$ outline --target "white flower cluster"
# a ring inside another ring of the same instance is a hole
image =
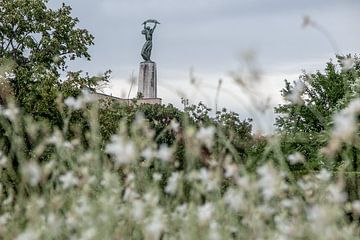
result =
[[[96,100],[95,98],[90,92],[86,91],[82,91],[82,94],[77,98],[75,98],[71,96],[65,99],[64,102],[68,107],[74,110],[78,110],[83,108],[87,104],[95,101]]]
[[[130,140],[126,141],[122,136],[117,135],[113,135],[111,138],[111,142],[110,143],[106,145],[105,152],[111,155],[113,160],[115,164],[115,167],[118,168],[123,165],[125,165],[133,162],[136,158],[136,152],[135,145]]]
[[[303,81],[299,80],[298,79],[295,83],[294,81],[294,86],[291,90],[285,97],[285,99],[289,101],[293,104],[298,105],[302,105],[304,104],[304,100],[303,100],[302,96],[305,90],[305,85]]]
[[[358,130],[357,121],[357,117],[360,112],[360,98],[352,100],[346,108],[337,113],[333,117],[333,124],[334,124],[332,132],[330,141],[326,148],[322,149],[322,152],[327,155],[332,155],[340,149],[342,143],[351,143],[355,136],[356,131]]]

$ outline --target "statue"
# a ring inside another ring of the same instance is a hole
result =
[[[152,36],[157,24],[161,24],[157,21],[152,19],[149,20],[148,20],[143,23],[144,27],[144,28],[141,33],[146,36],[145,37],[146,41],[142,49],[141,54],[142,58],[146,61],[151,61],[150,56],[151,58],[152,42]],[[149,26],[146,25],[149,23],[153,23],[154,25],[152,28]]]

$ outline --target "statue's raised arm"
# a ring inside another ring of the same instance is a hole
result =
[[[156,20],[152,19],[149,19],[143,23],[144,27],[142,34],[145,35],[146,42],[145,43],[142,49],[141,55],[145,61],[151,61],[150,56],[151,58],[152,42],[152,35],[157,25],[157,24],[161,24]],[[151,29],[147,24],[149,23],[153,23],[154,25]]]

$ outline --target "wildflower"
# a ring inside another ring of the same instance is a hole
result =
[[[169,148],[166,144],[162,144],[159,149],[157,153],[157,157],[161,160],[165,162],[167,162],[171,161],[173,152],[171,148]]]
[[[205,185],[205,190],[209,192],[212,191],[217,188],[217,181],[215,177],[205,168],[201,168],[199,172],[196,175],[196,179],[200,180],[203,185],[204,187]]]
[[[125,190],[123,197],[124,200],[127,201],[131,202],[132,201],[135,199],[139,198],[139,194],[130,187],[127,187]]]
[[[330,172],[325,169],[321,169],[320,173],[319,173],[315,176],[320,180],[325,181],[329,181],[332,175]]]
[[[149,147],[148,147],[142,151],[141,155],[144,159],[148,161],[152,159],[154,157],[154,153],[152,149]]]
[[[301,153],[297,152],[296,152],[292,154],[290,154],[287,158],[287,159],[291,165],[294,165],[299,163],[303,163],[305,162],[305,158],[304,157]]]
[[[26,163],[22,168],[22,174],[25,180],[32,186],[36,186],[40,181],[42,176],[42,172],[40,166],[35,162],[28,162],[30,163]]]
[[[115,163],[115,167],[118,168],[122,165],[128,164],[135,160],[136,158],[135,147],[133,143],[129,141],[130,142],[126,142],[122,136],[117,135],[113,135],[111,138],[111,142],[110,143],[106,145],[105,152],[111,155],[112,155],[114,163]]]
[[[225,172],[224,176],[227,178],[234,177],[236,177],[238,173],[238,168],[236,164],[226,164],[224,168],[225,168]]]
[[[237,212],[241,209],[244,202],[244,194],[242,191],[233,189],[234,188],[229,188],[231,189],[228,189],[224,196],[224,202],[233,210]]]
[[[172,119],[170,123],[170,127],[174,132],[178,132],[179,130],[180,125],[179,122],[177,122],[174,118],[173,121]]]
[[[257,169],[257,173],[260,175],[260,179],[258,181],[258,186],[262,191],[263,195],[266,200],[269,200],[276,195],[276,194],[280,189],[281,180],[275,170],[271,165],[267,164],[262,166]]]
[[[58,147],[62,145],[63,141],[63,137],[61,132],[60,131],[56,129],[52,135],[47,139],[47,141],[49,144],[53,144]]]
[[[346,201],[347,199],[347,195],[344,191],[343,193],[342,187],[338,184],[332,184],[328,186],[328,189],[330,200],[336,203],[342,203]]]
[[[302,94],[304,93],[305,89],[305,85],[303,81],[299,80],[298,80],[293,84],[295,85],[292,90],[291,88],[290,94],[289,92],[285,97],[285,99],[289,101],[293,104],[298,105],[302,105],[304,104],[304,100],[302,98]]]
[[[95,228],[90,228],[86,229],[86,230],[82,232],[81,237],[80,236],[79,240],[90,240],[95,239],[96,233],[96,232]]]
[[[76,99],[74,97],[70,96],[71,97],[66,98],[64,102],[66,106],[67,105],[70,109],[71,108],[75,110],[78,110],[82,108],[83,107],[83,103],[81,99],[80,98]]]
[[[39,233],[37,232],[33,229],[28,229],[16,237],[16,240],[35,240],[39,239]]]
[[[219,231],[219,224],[217,222],[213,221],[210,224],[210,229],[208,237],[209,240],[221,240],[222,238]]]
[[[347,57],[341,60],[341,62],[342,70],[344,71],[348,71],[352,69],[355,63],[355,60],[354,59],[350,57]]]
[[[139,221],[143,219],[145,210],[145,205],[143,201],[139,200],[135,200],[133,203],[131,210],[131,213],[133,217],[136,221]]]
[[[65,189],[78,185],[79,181],[80,180],[76,177],[74,175],[72,171],[68,171],[67,173],[59,177],[60,182],[63,184],[63,188]]]
[[[153,180],[157,182],[161,180],[162,178],[162,174],[158,173],[153,173],[152,178],[153,176]]]
[[[179,178],[180,178],[180,174],[177,172],[173,172],[170,177],[169,176],[168,182],[165,188],[165,192],[171,194],[175,194],[177,190]]]
[[[360,216],[360,200],[357,200],[352,202],[352,207],[353,211],[356,215]]]
[[[249,190],[251,186],[250,178],[247,176],[243,176],[241,177],[236,180],[236,184],[240,187],[246,190]]]
[[[188,205],[185,203],[176,207],[175,212],[176,213],[178,217],[183,218],[185,217],[188,210]]]
[[[352,139],[357,129],[355,116],[352,113],[343,111],[335,115],[333,120],[334,122],[334,128],[332,134],[332,138],[340,141],[347,142]]]
[[[196,138],[201,142],[209,149],[211,149],[213,145],[213,141],[215,130],[216,129],[212,126],[211,126],[204,128],[205,127],[201,127],[199,131],[196,134]]]
[[[146,224],[145,229],[146,234],[149,240],[157,240],[161,238],[162,234],[165,229],[165,225],[163,221],[164,217],[161,209],[155,209],[154,213],[149,222]]]
[[[199,222],[203,224],[208,222],[213,216],[214,208],[213,204],[209,203],[207,203],[199,207],[198,208],[197,214],[199,221]]]
[[[11,121],[13,121],[14,122],[17,118],[18,113],[19,115],[19,109],[12,103],[10,104],[9,104],[8,108],[7,108],[3,110],[2,109],[2,114]]]
[[[0,218],[0,227],[3,226],[5,226],[10,219],[11,217],[10,213],[5,213],[1,215]]]

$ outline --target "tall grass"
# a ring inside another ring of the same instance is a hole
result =
[[[71,118],[72,110],[64,114],[65,126],[61,129],[52,129],[43,122],[37,122],[24,115],[13,104],[0,110],[0,125],[3,131],[2,146],[0,157],[0,237],[4,239],[220,239],[359,239],[360,201],[349,201],[344,189],[344,179],[341,173],[335,174],[324,169],[298,178],[288,169],[288,162],[299,164],[307,162],[301,155],[283,156],[278,152],[283,162],[276,166],[269,158],[253,172],[248,172],[243,165],[235,162],[236,152],[214,150],[230,148],[225,139],[215,139],[222,135],[216,127],[202,127],[198,130],[189,124],[182,126],[182,134],[178,134],[173,145],[157,145],[154,132],[140,113],[128,129],[124,122],[119,122],[119,131],[106,143],[99,137],[98,102],[93,102],[87,95],[65,101],[71,110],[82,108],[86,115],[89,127],[86,133],[70,134],[66,119]],[[184,163],[180,163],[173,155],[181,143],[185,145]],[[273,137],[269,142],[269,148],[280,149]],[[168,131],[180,131],[179,126],[173,123],[168,126]],[[202,154],[204,148],[208,150],[205,164]]]

